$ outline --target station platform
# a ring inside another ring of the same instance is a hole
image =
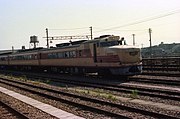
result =
[[[47,104],[41,102],[31,98],[15,92],[2,87],[0,87],[0,92],[1,92],[5,94],[15,98],[23,102],[32,106],[45,112],[46,113],[50,114],[51,115],[60,119],[85,119],[82,117],[80,117],[68,112],[62,110]]]

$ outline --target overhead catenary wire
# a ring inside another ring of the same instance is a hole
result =
[[[143,31],[148,29],[117,29],[119,30],[114,29],[111,31]],[[103,30],[105,29],[103,28],[97,27],[93,27],[94,29]]]
[[[82,29],[86,29],[90,27],[77,27],[79,28],[75,28],[63,29],[48,29],[51,30],[77,30],[80,29],[78,30]]]
[[[78,34],[74,34],[73,32],[77,30],[84,30],[82,31],[86,30],[89,30],[89,27],[79,27],[75,28],[66,28],[68,29],[64,28],[60,29],[61,28],[48,28],[49,31],[59,31],[57,32],[62,31],[70,31],[70,33],[72,33],[75,35],[80,35],[81,34],[82,36],[82,33]],[[89,36],[89,33],[85,33],[88,34]]]
[[[111,30],[118,29],[124,27],[130,26],[142,23],[154,20],[165,17],[178,13],[180,13],[180,9],[174,11],[164,14],[163,14],[149,18],[138,21],[137,21],[130,23],[119,26],[108,28],[102,30],[94,31],[94,33],[98,33],[99,32]]]
[[[99,29],[101,30],[97,30],[93,31],[94,34],[105,31],[117,31],[121,32],[126,31],[124,32],[128,31],[127,32],[133,31],[137,32],[135,31],[147,31],[147,29],[134,29],[132,30],[128,29],[130,30],[126,29],[120,29],[120,28],[134,25],[150,21],[165,17],[178,13],[180,13],[180,9],[176,10],[175,10],[167,13],[167,12],[163,14],[154,16],[140,20],[133,22],[118,26],[107,28],[105,29],[97,27],[92,27],[95,29]],[[89,27],[80,27],[76,28],[62,29],[51,29],[51,28],[48,30],[59,30],[64,31],[62,30],[66,31],[81,30],[89,29]],[[86,32],[82,33],[79,34],[88,34],[89,36],[90,32],[88,32],[84,33]]]

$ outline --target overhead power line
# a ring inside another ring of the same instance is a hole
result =
[[[75,28],[63,29],[48,29],[51,30],[74,30],[83,29],[87,29],[89,27],[81,27],[79,28]]]
[[[163,14],[149,18],[138,21],[137,21],[130,23],[119,26],[109,28],[97,31],[94,31],[94,33],[105,31],[112,30],[120,28],[134,25],[146,22],[154,20],[165,17],[178,13],[180,13],[180,9],[178,10],[177,10],[164,14]]]
[[[148,29],[119,29],[117,30],[112,30],[115,31],[143,31]],[[100,30],[104,30],[104,28],[96,27],[93,28]]]

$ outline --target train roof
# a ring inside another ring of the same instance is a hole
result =
[[[56,47],[65,47],[69,46],[78,45],[88,40],[79,40],[77,41],[71,41],[68,43],[66,43],[56,44]]]
[[[17,52],[21,53],[19,52],[25,52],[38,51],[46,48],[40,47],[39,48],[27,49],[18,50]]]
[[[56,44],[56,47],[52,47],[48,49],[49,48],[38,47],[40,48],[26,49],[17,50],[15,51],[9,50],[5,52],[0,51],[0,55],[4,55],[15,54],[30,53],[42,51],[49,51],[53,50],[62,49],[71,48],[78,47],[82,44],[93,43],[98,42],[102,40],[102,41],[109,38],[111,39],[111,38],[115,39],[120,37],[119,36],[109,35],[102,35],[102,36],[95,38],[91,40],[85,40],[71,41],[68,43],[64,43]]]
[[[0,55],[7,55],[13,53],[13,51],[11,50],[1,50],[0,53]]]
[[[117,48],[122,50],[131,49],[140,49],[140,47],[139,46],[127,45],[120,45],[116,46],[112,46],[108,48],[113,49],[117,49]]]
[[[119,36],[109,35],[102,35],[102,36],[94,38],[93,40],[89,40],[85,42],[84,41],[84,45],[86,43],[95,43],[100,41],[101,43],[101,41],[112,40],[119,40],[120,37]]]

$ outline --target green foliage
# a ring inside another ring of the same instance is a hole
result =
[[[116,97],[111,94],[109,94],[108,93],[107,98],[112,100],[115,101],[116,99]]]
[[[12,73],[10,76],[9,74],[10,79],[13,79]]]
[[[50,84],[50,80],[46,80],[46,83],[49,84]]]
[[[22,78],[24,81],[27,81],[27,79],[26,75],[23,75]]]
[[[138,92],[135,88],[135,90],[132,90],[131,97],[133,98],[137,98],[138,96]]]
[[[112,99],[113,95],[109,94],[108,97],[108,99]]]
[[[66,90],[68,90],[68,85],[66,85]]]
[[[88,89],[87,93],[89,94],[90,93]]]

